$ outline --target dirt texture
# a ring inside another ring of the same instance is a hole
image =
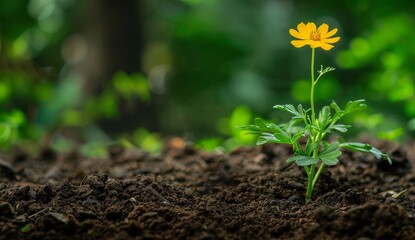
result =
[[[0,239],[207,239],[410,239],[415,239],[415,179],[413,145],[408,144],[404,147],[388,142],[370,142],[393,158],[393,165],[367,154],[344,151],[339,164],[324,170],[315,188],[312,202],[304,205],[304,197],[307,178],[302,168],[285,162],[292,152],[289,146],[279,145],[269,145],[239,148],[228,154],[218,152],[208,153],[180,143],[176,138],[168,142],[160,155],[154,156],[138,149],[124,149],[118,146],[110,146],[108,159],[83,158],[76,153],[61,154],[47,148],[34,156],[16,148],[10,156],[4,156],[0,163]]]

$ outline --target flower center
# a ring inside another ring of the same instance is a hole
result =
[[[312,31],[310,34],[309,39],[315,41],[320,41],[321,37],[320,33],[317,31]]]

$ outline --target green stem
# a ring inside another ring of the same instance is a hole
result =
[[[321,163],[321,164],[316,174],[315,172],[316,164],[312,164],[311,167],[308,172],[308,179],[306,197],[305,202],[308,203],[311,199],[314,186],[320,174],[324,167],[324,163]],[[313,151],[313,158],[317,158],[318,156],[318,148]],[[321,135],[322,134],[318,133],[315,140],[318,142],[321,141]]]
[[[319,176],[324,168],[325,165],[322,161],[321,165],[320,165],[318,170],[313,180],[312,185],[312,189],[314,189],[314,187],[319,177]]]
[[[315,48],[312,48],[311,63],[311,85],[310,100],[312,115],[312,123],[316,122],[315,121],[315,115],[314,98],[314,91],[315,85],[314,68],[315,50]]]
[[[315,170],[316,164],[312,164],[311,167],[311,169],[307,172],[308,178],[307,190],[306,195],[305,202],[306,204],[311,201],[311,199],[314,187],[321,173],[324,168],[325,164],[322,162],[319,167],[316,173],[315,174]]]
[[[304,168],[306,172],[307,176],[310,175],[310,171],[308,167],[306,166],[304,166]]]
[[[311,199],[313,188],[312,186],[315,169],[315,164],[312,164],[310,169],[309,170],[308,179],[307,190],[306,194],[305,203],[307,204]]]
[[[321,172],[324,165],[322,164],[318,170],[316,174],[315,172],[316,164],[312,164],[311,167],[308,172],[308,181],[305,202],[308,203],[311,199],[314,186]],[[311,72],[311,89],[310,94],[311,116],[311,125],[315,125],[315,116],[314,95],[314,91],[316,83],[314,74],[315,52],[315,48],[312,48],[311,60],[311,64],[310,68]],[[321,139],[321,135],[319,132],[315,137],[312,129],[310,126],[310,136],[311,140],[315,142],[319,142]],[[318,157],[318,149],[319,148],[315,149],[312,156],[314,158]]]

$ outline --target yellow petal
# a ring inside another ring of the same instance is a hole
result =
[[[316,31],[317,30],[316,26],[314,22],[310,22],[308,24],[307,22],[308,32],[309,30],[308,34],[309,33],[313,31]]]
[[[291,43],[294,47],[299,48],[300,48],[308,44],[310,44],[310,41],[308,40],[292,40]]]
[[[328,43],[335,43],[339,41],[340,39],[340,37],[333,37],[335,38],[322,39],[323,42]]]
[[[313,48],[317,48],[321,46],[321,42],[317,41],[313,41],[310,43],[310,47]]]
[[[310,37],[306,35],[301,33],[294,29],[290,29],[289,32],[291,35],[292,36],[299,39],[307,39]]]
[[[327,34],[329,27],[327,24],[323,23],[323,24],[319,26],[318,31],[321,35],[321,36],[325,36],[323,35]]]
[[[324,35],[322,33],[321,37],[324,38],[328,38],[332,36],[337,33],[338,29],[336,28],[334,28],[334,29]]]
[[[333,48],[334,46],[324,42],[321,42],[321,47],[322,49],[327,51]]]
[[[298,32],[302,34],[306,34],[309,33],[308,30],[307,24],[306,26],[302,21],[301,23],[297,25]]]
[[[327,43],[319,41],[313,41],[310,45],[311,48],[317,48],[321,47],[323,50],[327,50],[326,51],[331,49],[332,47],[333,49],[333,46]]]

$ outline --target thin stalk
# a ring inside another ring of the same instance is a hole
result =
[[[314,187],[319,177],[319,176],[324,168],[325,165],[323,161],[320,165],[318,170],[312,182],[312,189],[314,189]]]
[[[311,199],[314,186],[324,166],[323,162],[319,168],[316,174],[315,172],[316,164],[312,164],[307,174],[308,176],[307,190],[305,200],[307,204]],[[314,95],[314,91],[316,83],[315,78],[314,72],[315,48],[312,48],[311,60],[311,64],[310,68],[311,72],[311,86],[310,95],[311,115],[312,113],[311,120],[311,125],[315,125],[315,116]],[[310,129],[310,137],[312,141],[318,142],[320,141],[322,136],[321,133],[318,133],[314,136],[311,126]],[[319,157],[318,156],[318,148],[316,148],[313,153],[313,158]]]
[[[310,171],[308,167],[306,166],[304,166],[304,168],[306,172],[307,176],[310,175]]]
[[[310,174],[308,176],[308,180],[306,196],[305,200],[306,204],[311,200],[312,193],[313,189],[313,181],[315,173],[315,164],[312,164],[309,172]]]
[[[317,169],[317,173],[315,172],[316,164],[312,164],[307,174],[308,176],[307,190],[306,197],[306,203],[308,203],[311,199],[313,190],[319,176],[324,167],[324,163],[321,163],[321,164],[318,170]],[[318,149],[315,149],[313,153],[313,158],[317,158],[318,156]],[[316,139],[318,141],[320,141],[321,134],[317,134]]]
[[[315,121],[315,115],[314,98],[314,92],[315,84],[314,67],[315,49],[316,48],[312,48],[311,61],[311,87],[310,98],[310,102],[312,113],[312,121],[313,125]]]

